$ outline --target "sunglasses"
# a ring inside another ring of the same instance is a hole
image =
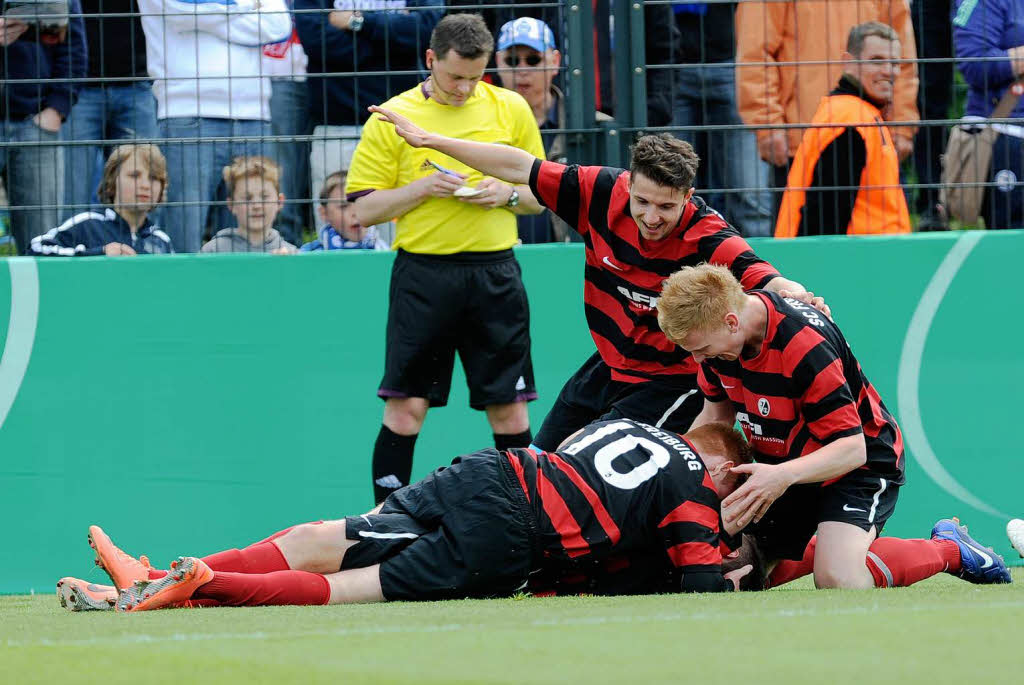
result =
[[[503,59],[503,63],[508,67],[514,68],[523,63],[530,67],[536,67],[542,60],[544,56],[537,54],[533,54],[522,57],[516,55],[506,55]]]

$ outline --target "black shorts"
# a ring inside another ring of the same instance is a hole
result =
[[[878,535],[894,511],[900,486],[898,482],[867,469],[858,469],[848,474],[838,481],[825,487],[813,484],[791,486],[770,508],[762,520],[747,530],[756,536],[764,558],[769,560],[788,559],[800,560],[808,543],[821,522],[830,521],[849,523],[867,531],[874,529]]]
[[[491,448],[456,459],[451,466],[439,468],[424,479],[389,495],[378,514],[345,518],[347,538],[359,542],[346,551],[341,570],[381,563],[380,576],[383,595],[387,600],[432,600],[507,596],[524,587],[530,573],[539,563],[540,557],[536,523],[524,493],[506,456]]]
[[[697,389],[695,376],[637,383],[628,383],[612,380],[610,369],[601,358],[599,353],[594,353],[564,385],[534,439],[534,444],[544,450],[553,451],[571,434],[594,421],[621,418],[632,419],[679,433],[686,432],[703,407],[704,395]]]
[[[432,406],[445,406],[449,395],[455,355],[457,350],[468,381],[471,408],[482,409],[491,405],[533,400],[537,397],[530,353],[529,308],[520,268],[511,250],[488,253],[462,253],[444,256],[414,254],[399,250],[392,269],[386,346],[385,373],[378,391],[379,397],[425,397]]]

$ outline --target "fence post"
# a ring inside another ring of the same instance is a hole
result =
[[[566,6],[568,69],[566,76],[566,126],[576,130],[593,127],[596,109],[593,42],[594,20],[593,8],[590,0],[568,0]],[[592,135],[577,133],[567,134],[566,142],[568,159],[572,162],[593,162],[596,149]]]

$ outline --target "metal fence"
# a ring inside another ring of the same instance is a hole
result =
[[[111,147],[127,140],[158,145],[168,162],[168,196],[153,213],[179,251],[193,251],[219,229],[232,225],[221,171],[236,155],[267,155],[282,167],[280,184],[287,201],[275,224],[286,241],[307,242],[323,224],[319,193],[329,173],[346,169],[368,106],[416,85],[428,75],[423,62],[432,26],[447,11],[480,11],[496,36],[507,21],[526,16],[542,18],[552,28],[561,58],[552,83],[563,94],[561,115],[543,133],[547,145],[560,136],[565,148],[558,159],[627,167],[629,142],[645,132],[667,132],[693,142],[702,159],[697,192],[749,236],[774,235],[784,187],[833,198],[813,206],[826,214],[865,190],[891,191],[891,182],[795,184],[790,162],[809,131],[844,126],[810,119],[845,70],[875,66],[876,60],[843,59],[850,26],[873,19],[891,25],[902,42],[898,80],[919,82],[913,94],[900,90],[878,124],[904,155],[896,184],[909,206],[909,224],[917,231],[978,225],[994,228],[1023,227],[1020,103],[993,127],[965,129],[968,172],[955,178],[959,190],[979,189],[980,217],[952,217],[940,201],[941,159],[949,132],[963,116],[990,117],[1007,86],[1024,68],[1024,35],[1015,35],[1024,14],[1023,0],[827,0],[671,3],[667,0],[604,0],[518,3],[421,0],[260,0],[181,2],[176,0],[5,0],[3,7],[0,155],[8,207],[0,212],[0,228],[24,254],[29,240],[82,212],[103,210],[97,190]],[[787,139],[788,149],[771,163],[771,140]],[[500,83],[503,66],[492,61],[488,77]]]

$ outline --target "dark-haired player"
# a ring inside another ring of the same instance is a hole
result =
[[[589,574],[609,557],[658,554],[672,570],[673,590],[710,592],[731,590],[743,571],[725,578],[722,573],[719,546],[719,500],[734,490],[740,478],[729,469],[749,461],[749,450],[741,435],[729,426],[709,425],[682,436],[637,422],[622,419],[591,424],[553,453],[516,448],[503,452],[491,449],[464,456],[413,485],[394,492],[377,511],[344,519],[297,526],[242,550],[231,550],[200,559],[183,556],[166,575],[121,552],[97,526],[89,531],[98,561],[121,590],[118,609],[136,611],[194,602],[230,605],[315,604],[501,596],[525,589],[532,573]]]
[[[642,136],[633,147],[630,171],[608,167],[567,165],[546,161],[513,147],[461,140],[425,131],[397,112],[371,106],[413,148],[432,148],[487,174],[514,183],[528,183],[533,195],[583,236],[586,253],[584,300],[588,325],[598,350],[566,383],[533,443],[544,449],[553,449],[575,430],[599,418],[628,417],[679,432],[686,430],[703,405],[696,381],[696,365],[689,355],[666,339],[657,325],[656,308],[662,281],[680,267],[709,261],[729,267],[746,289],[760,288],[785,293],[823,307],[823,302],[758,257],[738,232],[694,194],[692,185],[699,161],[691,145],[667,135]]]
[[[752,525],[766,559],[812,560],[815,583],[820,587],[861,588],[910,584],[945,570],[977,583],[1011,582],[1002,558],[973,540],[956,520],[943,519],[934,526],[931,540],[876,539],[895,507],[899,489],[904,483],[904,452],[901,431],[862,369],[836,324],[808,305],[767,291],[746,292],[727,268],[707,264],[681,269],[664,283],[657,319],[668,338],[687,350],[700,365],[699,383],[707,399],[693,426],[741,423],[757,462],[733,469],[750,477],[723,501],[723,521],[729,534]],[[816,546],[808,550],[808,543],[816,534]]]

